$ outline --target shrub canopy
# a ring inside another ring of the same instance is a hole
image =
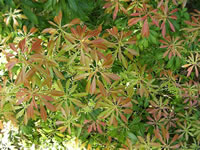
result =
[[[65,142],[75,138],[80,148],[95,149],[114,149],[128,150],[137,149],[141,150],[154,149],[199,149],[200,145],[200,83],[200,16],[199,5],[198,1],[176,0],[104,0],[93,1],[89,0],[0,0],[0,48],[1,52],[0,71],[0,130],[4,128],[3,123],[9,121],[18,128],[18,132],[10,132],[10,139],[15,148],[19,148],[22,141],[28,148],[35,144],[38,150],[43,143],[51,147],[51,143],[56,143],[65,149]]]

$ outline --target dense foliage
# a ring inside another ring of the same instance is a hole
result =
[[[51,143],[57,141],[65,150],[63,142],[75,138],[80,147],[84,147],[88,149],[128,150],[137,149],[142,150],[159,149],[168,150],[172,149],[195,150],[200,149],[200,83],[200,18],[199,3],[195,1],[178,0],[70,0],[0,0],[0,48],[1,52],[0,73],[0,129],[4,129],[3,122],[11,121],[19,130],[15,135],[11,136],[14,146],[20,148],[20,140],[28,146],[44,144],[46,140]]]

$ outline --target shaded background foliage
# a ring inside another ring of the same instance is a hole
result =
[[[63,20],[62,20],[64,24],[75,18],[80,18],[82,21],[87,22],[94,26],[95,25],[102,14],[103,10],[101,8],[103,0],[96,1],[84,0],[75,0],[77,1],[69,0],[47,0],[41,1],[21,0],[20,1],[14,0],[7,0],[9,1],[0,0],[0,5],[1,9],[7,10],[12,9],[22,9],[24,14],[27,16],[28,20],[22,23],[29,26],[34,25],[38,28],[43,29],[50,25],[46,22],[50,20],[52,20],[61,10],[63,13]]]
[[[189,12],[191,12],[195,9],[200,10],[200,5],[198,1],[199,0],[189,0],[187,3],[186,7],[187,7]]]

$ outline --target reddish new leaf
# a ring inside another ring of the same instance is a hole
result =
[[[194,66],[192,66],[187,69],[188,73],[187,72],[187,77],[189,77],[192,71]]]
[[[170,27],[173,32],[175,32],[175,29],[172,23],[168,20]]]
[[[45,109],[43,105],[41,103],[40,106],[40,111],[41,117],[45,122],[47,119],[47,114]]]
[[[7,67],[8,71],[12,71],[11,70],[15,65],[17,62],[15,61],[11,61],[6,64],[6,69]]]
[[[104,74],[113,80],[120,80],[120,77],[118,75],[111,73],[106,73]]]
[[[197,68],[197,66],[195,66],[195,73],[197,78],[199,76],[199,72]]]
[[[41,39],[36,39],[36,40],[32,45],[31,51],[34,51],[38,53],[41,51],[42,47],[41,45],[42,41]]]
[[[83,79],[89,75],[89,73],[83,73],[85,74],[80,74],[75,76],[74,79],[75,80],[79,80]]]
[[[14,43],[10,43],[9,45],[12,50],[16,52],[17,52],[17,48],[16,48]]]
[[[128,122],[127,118],[121,113],[120,112],[120,116],[122,120],[126,123]]]
[[[34,114],[33,103],[31,101],[31,103],[27,109],[27,116],[28,118],[32,118],[33,120]]]
[[[38,29],[34,27],[33,26],[30,30],[30,34],[31,32],[32,34],[36,32],[37,32]]]
[[[115,9],[113,13],[113,20],[115,20],[116,19],[119,8],[119,6],[118,1],[115,6]]]
[[[97,125],[97,129],[100,134],[102,134],[103,133],[100,125],[98,123]]]
[[[131,26],[132,26],[137,23],[142,19],[140,18],[133,18],[129,20],[128,21],[128,25]]]
[[[126,114],[131,114],[133,112],[132,109],[125,109],[122,111]]]
[[[111,84],[111,82],[109,78],[103,73],[101,73],[102,76],[108,84]]]
[[[160,133],[158,129],[154,129],[154,133],[156,137],[157,138],[161,141],[159,142],[162,142],[162,144],[166,144],[165,143],[163,140],[162,135],[161,137]]]
[[[61,24],[62,16],[62,11],[60,11],[58,15],[58,16],[55,17],[54,20],[59,26]]]
[[[166,27],[164,22],[162,29],[162,35],[165,39],[166,31]]]
[[[142,30],[142,34],[144,37],[148,37],[150,33],[149,32],[149,27],[147,19],[144,21],[144,22]]]
[[[48,109],[54,112],[55,110],[56,112],[56,107],[50,103],[45,101],[43,101]]]
[[[92,126],[91,124],[88,128],[88,132],[89,134],[92,130]]]
[[[101,81],[97,80],[99,81],[97,82],[101,93],[103,96],[106,96],[106,90],[103,85]]]
[[[92,83],[90,87],[90,94],[94,94],[96,90],[96,78],[94,76]]]
[[[54,101],[54,98],[51,97],[46,95],[42,95],[40,96],[48,101]]]
[[[20,41],[18,45],[19,47],[22,51],[23,52],[25,48],[26,39],[24,37],[24,39]]]

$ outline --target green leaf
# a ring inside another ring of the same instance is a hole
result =
[[[46,10],[51,8],[50,7],[52,6],[52,0],[48,0],[44,5],[44,9]]]
[[[82,128],[78,128],[77,131],[77,137],[79,137],[82,131]]]
[[[60,88],[58,89],[64,92],[64,89],[60,80],[59,78],[56,83],[58,88]]]
[[[67,80],[66,85],[65,86],[67,92],[70,86],[70,80],[71,79]]]
[[[57,135],[61,137],[65,137],[66,136],[61,133],[57,132],[56,133]]]
[[[16,8],[16,6],[14,2],[12,1],[14,0],[7,0],[4,2],[8,3],[6,4],[13,8]]]
[[[76,13],[78,10],[77,5],[75,0],[68,0],[71,10],[72,8]]]
[[[21,117],[24,113],[24,109],[23,109],[19,111],[16,116],[17,119]]]
[[[31,8],[36,8],[42,6],[38,4],[28,0],[21,0],[23,5],[25,5]]]
[[[3,5],[1,6],[5,5],[4,2],[4,0],[0,0],[0,5]]]
[[[152,43],[157,44],[158,44],[156,37],[151,34],[150,34],[149,38]]]
[[[88,93],[84,92],[82,93],[77,93],[72,95],[72,96],[77,97],[84,97],[88,95]]]
[[[130,139],[134,145],[137,141],[137,138],[133,133],[129,132],[127,134]]]
[[[113,111],[113,109],[108,109],[102,112],[100,113],[102,114],[99,114],[98,118],[102,118],[100,117],[107,118]]]
[[[127,69],[128,67],[128,63],[126,59],[123,55],[121,55],[122,57],[122,62],[123,66]]]
[[[84,107],[85,105],[81,103],[82,102],[78,100],[73,98],[70,98],[70,99],[73,103],[79,107]]]
[[[77,84],[76,84],[74,85],[73,85],[69,93],[71,94],[76,90],[77,86]]]
[[[167,66],[167,68],[172,68],[174,65],[174,57],[173,57],[168,61]]]
[[[30,19],[32,23],[37,24],[38,24],[38,19],[36,15],[32,12],[30,8],[28,9],[29,8],[24,8],[23,11],[25,15],[26,15],[28,19]]]
[[[147,48],[149,44],[148,45],[148,40],[145,38],[143,39],[144,43],[143,43],[145,48]]]
[[[181,59],[177,57],[175,61],[175,64],[176,68],[182,67],[181,66]]]
[[[74,61],[77,56],[77,53],[76,53],[72,56],[71,57],[68,62],[67,65],[71,65]]]
[[[32,128],[29,126],[24,126],[24,124],[21,128],[23,133],[26,133],[24,134],[28,135],[32,134]]]

